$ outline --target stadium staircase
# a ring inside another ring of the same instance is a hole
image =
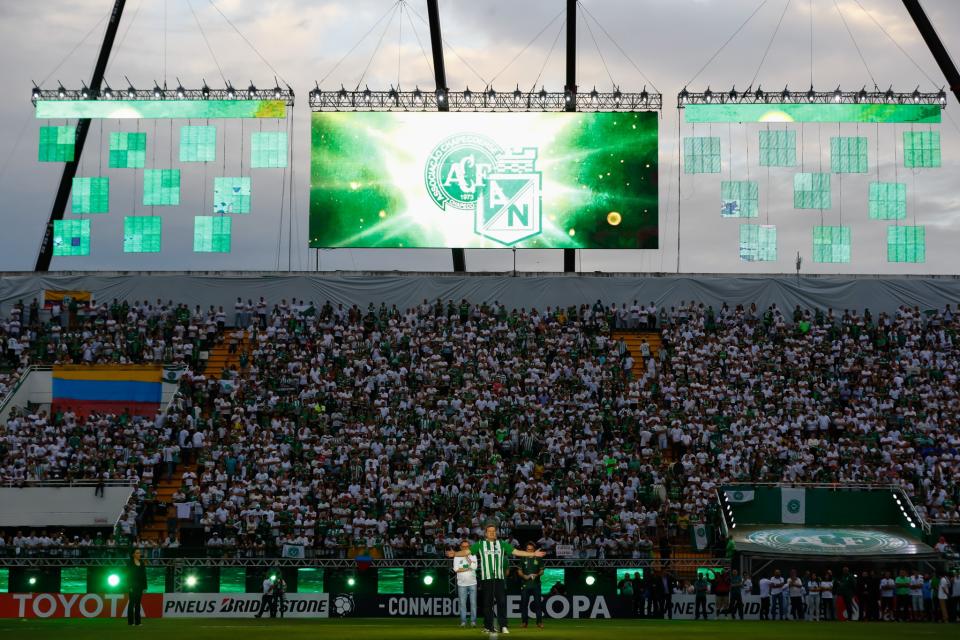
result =
[[[235,353],[230,354],[228,340],[231,329],[227,329],[226,339],[219,343],[211,349],[203,373],[206,378],[219,380],[222,376],[223,372],[234,366],[239,367],[240,358],[240,354],[245,350],[249,351],[250,335],[245,331]]]
[[[613,337],[615,341],[624,340],[630,353],[634,358],[634,365],[632,371],[634,378],[643,376],[646,367],[645,363],[641,357],[641,347],[644,340],[648,343],[653,357],[658,357],[662,342],[659,331],[636,330],[618,330],[613,332]]]
[[[144,523],[140,535],[141,540],[151,540],[159,543],[163,541],[168,533],[167,522],[170,517],[176,518],[176,508],[173,504],[172,496],[180,487],[182,483],[182,477],[185,471],[185,465],[181,463],[176,467],[170,480],[162,478],[157,482],[156,493],[157,502],[167,505],[166,510],[158,509],[151,521]]]

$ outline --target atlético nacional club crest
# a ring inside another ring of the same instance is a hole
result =
[[[425,169],[425,184],[431,198],[440,208],[473,213],[475,233],[510,247],[542,232],[542,173],[536,170],[538,152],[537,148],[524,148],[505,152],[497,143],[484,136],[473,134],[458,134],[442,141],[431,153]]]

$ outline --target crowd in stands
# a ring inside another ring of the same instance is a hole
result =
[[[496,519],[507,537],[520,526],[542,527],[541,548],[567,544],[601,557],[669,557],[672,543],[690,540],[690,526],[719,523],[714,488],[727,481],[899,484],[927,519],[960,520],[960,431],[957,427],[958,322],[950,306],[927,314],[904,306],[894,314],[723,306],[717,309],[693,302],[667,308],[637,304],[513,310],[500,305],[426,300],[412,308],[318,305],[294,299],[273,305],[238,301],[232,329],[222,309],[204,311],[170,303],[115,303],[41,322],[32,305],[15,309],[2,328],[9,362],[182,362],[190,366],[168,413],[155,419],[20,412],[0,428],[0,477],[4,480],[67,477],[136,478],[141,484],[117,535],[135,536],[144,520],[161,508],[152,492],[158,478],[186,468],[175,502],[193,505],[186,516],[204,528],[207,545],[258,553],[303,544],[319,555],[340,555],[348,549],[373,549],[398,557],[435,554],[464,537],[473,538],[485,520]],[[239,363],[217,380],[204,376],[198,353],[221,339],[238,355]],[[662,348],[631,353],[612,331],[636,326],[660,330]]]

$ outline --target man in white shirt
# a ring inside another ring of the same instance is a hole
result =
[[[763,576],[759,581],[760,611],[759,616],[761,620],[769,620],[770,602],[771,582],[769,578]]]
[[[911,617],[913,621],[921,621],[924,616],[923,587],[924,581],[923,577],[918,570],[914,569],[910,577],[909,590],[912,608]]]
[[[816,573],[812,573],[808,579],[806,585],[806,607],[807,619],[811,621],[821,621],[821,599],[820,580]]]
[[[476,573],[478,566],[478,559],[475,555],[453,557],[453,567],[456,575],[460,614],[460,626],[465,628],[467,621],[467,604],[469,598],[471,619],[471,627],[476,627],[477,609],[477,580]],[[463,540],[460,546],[461,550],[469,551],[470,542]]]
[[[836,615],[834,603],[834,596],[833,592],[834,586],[834,580],[832,571],[828,570],[820,583],[820,594],[823,612],[823,620],[827,620],[832,621],[836,619]]]
[[[941,617],[941,621],[945,623],[949,622],[949,611],[951,592],[951,579],[947,573],[943,572],[938,586],[937,595]],[[953,581],[954,587],[959,580],[955,577]]]
[[[262,596],[260,609],[255,616],[257,618],[261,618],[265,610],[269,610],[271,619],[276,617],[276,608],[274,604],[274,583],[270,575],[266,575],[262,583]]]
[[[779,620],[785,620],[785,608],[783,605],[783,594],[785,581],[781,574],[780,570],[775,570],[773,577],[770,580],[770,595],[772,602],[771,616],[776,621],[779,611]]]

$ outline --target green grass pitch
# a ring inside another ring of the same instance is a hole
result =
[[[209,619],[146,620],[139,629],[130,629],[124,620],[85,619],[57,620],[0,620],[0,638],[39,640],[110,640],[114,638],[206,640],[251,640],[265,638],[281,638],[285,640],[316,639],[381,640],[432,640],[466,638],[485,640],[488,636],[478,629],[460,629],[456,619],[379,619],[283,620]],[[670,640],[735,640],[776,638],[780,640],[807,638],[854,640],[916,639],[953,637],[954,628],[936,624],[850,623],[691,621],[564,620],[547,622],[544,629],[521,629],[518,621],[511,629],[510,636],[496,635],[497,640],[512,638],[527,638],[539,640],[620,640],[631,638],[651,638]]]

